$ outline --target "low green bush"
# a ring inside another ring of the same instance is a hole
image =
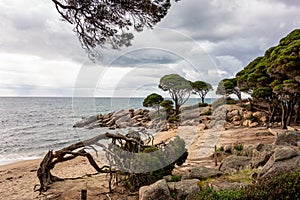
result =
[[[216,150],[216,151],[220,151],[223,152],[224,151],[224,147],[222,145],[220,148],[219,146]]]
[[[168,118],[168,122],[171,123],[177,123],[179,120],[177,116],[171,116]]]
[[[201,116],[208,115],[212,115],[212,110],[210,109],[208,110],[200,115],[203,115]]]
[[[175,164],[181,166],[185,161],[188,155],[187,149],[185,147],[185,141],[178,137],[174,137],[176,138],[169,142],[166,146],[160,147],[151,146],[147,147],[138,153],[129,153],[123,150],[119,147],[112,144],[110,149],[116,156],[112,158],[115,164],[120,170],[124,169],[129,170],[127,169],[134,170],[140,169],[140,171],[146,171],[141,173],[131,173],[127,172],[123,173],[127,176],[124,180],[124,186],[131,191],[135,191],[142,186],[151,184],[163,178],[163,176],[170,175],[172,174],[172,170],[175,168]]]
[[[239,101],[234,99],[230,97],[229,96],[226,100],[226,104],[233,105],[238,103]]]
[[[203,189],[199,192],[199,193],[195,200],[234,200],[243,199],[244,193],[244,192],[242,189],[238,190],[223,190],[217,191],[210,187],[207,188]]]
[[[234,149],[237,151],[242,151],[243,149],[243,144],[239,143],[238,143],[234,145]]]
[[[271,177],[260,180],[257,184],[246,187],[244,195],[245,195],[245,199],[291,199],[289,200],[296,199],[300,199],[300,168],[295,172],[289,172],[281,174],[278,174]]]
[[[209,105],[206,103],[198,103],[198,107],[205,107]]]
[[[271,177],[260,180],[256,183],[245,187],[241,189],[223,190],[217,191],[210,187],[205,188],[201,188],[200,192],[196,195],[189,199],[198,200],[238,200],[236,199],[245,200],[263,200],[267,199],[271,200],[288,199],[293,200],[300,199],[300,168],[295,172],[289,172],[275,175]]]
[[[172,182],[177,182],[181,180],[181,176],[173,175],[171,179]]]

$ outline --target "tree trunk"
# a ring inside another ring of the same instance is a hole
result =
[[[53,182],[63,180],[53,175],[52,175],[50,171],[53,167],[52,167],[51,163],[54,157],[53,152],[54,151],[49,150],[42,161],[39,168],[37,172],[37,175],[39,179],[40,183],[40,187],[39,189],[40,193],[47,190],[50,184]]]
[[[282,123],[282,129],[287,129],[287,104],[286,106],[284,102],[282,102],[282,121],[281,119]]]
[[[271,114],[269,119],[269,123],[273,123],[274,121],[274,119],[277,107],[278,107],[278,103],[274,103],[276,104],[274,106],[270,105],[269,111],[270,109],[270,114]]]
[[[201,98],[202,102],[203,105],[205,100],[205,99],[206,98],[202,96]]]
[[[115,144],[118,140],[121,144],[119,147],[123,147],[122,145],[123,143],[125,148],[129,146],[132,148],[128,149],[122,149],[132,152],[139,152],[135,149],[146,149],[144,144],[148,139],[148,143],[153,142],[153,137],[146,133],[143,133],[149,138],[144,141],[141,140],[141,138],[137,138],[128,134],[125,136],[120,134],[104,133],[106,134],[101,134],[90,139],[80,142],[71,145],[60,150],[54,152],[51,150],[48,151],[41,163],[37,173],[40,183],[40,188],[37,190],[41,193],[47,190],[50,184],[54,182],[63,180],[65,180],[52,175],[51,171],[55,166],[58,163],[64,162],[75,158],[78,156],[83,156],[87,158],[90,164],[97,172],[104,173],[114,173],[117,171],[112,171],[111,166],[104,166],[100,168],[92,156],[92,155],[85,151],[86,147],[89,147],[93,149],[97,152],[96,148],[91,145],[103,148],[107,155],[119,159],[118,155],[115,154],[103,144],[99,143],[99,140],[108,139],[112,139],[112,144]],[[121,163],[124,160],[120,159]]]
[[[299,117],[300,109],[299,111],[299,106],[296,106],[295,109],[294,123],[296,126],[298,123],[297,122]]]
[[[176,97],[174,100],[175,103],[175,107],[176,115],[180,114],[180,106],[178,102],[178,100]]]

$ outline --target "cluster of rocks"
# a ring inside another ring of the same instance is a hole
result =
[[[296,131],[286,131],[277,135],[276,140],[274,144],[260,144],[249,146],[240,151],[238,155],[231,155],[225,158],[220,165],[219,170],[223,172],[232,173],[236,172],[242,169],[255,169],[258,171],[257,178],[263,178],[268,177],[281,173],[285,171],[290,171],[297,170],[300,166],[300,132]]]
[[[181,115],[181,119],[180,126],[199,126],[202,130],[207,129],[216,128],[220,129],[228,128],[234,126],[239,126],[254,127],[262,125],[266,125],[268,121],[268,116],[265,112],[259,111],[254,112],[246,110],[246,109],[236,105],[228,105],[224,104],[224,105],[219,106],[214,109],[210,106],[190,109],[183,110]]]
[[[181,119],[180,124],[182,126],[197,126],[200,124],[204,124],[203,129],[206,129],[210,127],[211,117],[211,107],[209,106],[205,106],[207,107],[190,108],[189,110],[189,108],[181,110],[180,121]]]
[[[257,127],[255,126],[266,124],[268,121],[268,116],[265,112],[259,111],[254,111],[256,112],[249,111],[244,108],[234,105],[227,105],[226,108],[227,108],[226,115],[226,121],[230,124],[234,126],[238,126]]]
[[[286,131],[279,134],[278,135],[274,144],[256,144],[240,150],[238,155],[231,154],[226,156],[217,169],[200,166],[192,167],[182,175],[182,179],[178,182],[171,182],[171,177],[166,177],[149,186],[141,187],[139,191],[139,199],[142,200],[159,199],[163,200],[170,199],[192,199],[200,191],[201,187],[209,186],[217,190],[242,188],[251,183],[236,182],[228,181],[225,178],[220,181],[213,181],[205,183],[201,180],[222,176],[228,174],[233,174],[241,170],[248,169],[253,171],[249,177],[254,181],[258,179],[267,178],[284,172],[297,171],[300,167],[300,132],[296,131]],[[234,152],[233,146],[231,150],[229,147],[224,151],[232,153]]]
[[[107,127],[111,129],[121,128],[134,127],[139,127],[143,126],[146,127],[151,120],[150,113],[150,111],[146,109],[139,109],[135,111],[134,109],[131,109],[127,110],[121,110],[117,112],[113,112],[106,114],[100,114],[85,118],[80,121],[76,123],[72,126],[77,128],[86,127],[90,129],[100,127]]]
[[[199,184],[198,184],[200,180],[198,179],[190,179],[182,180],[178,182],[167,182],[167,180],[166,179],[162,179],[149,186],[144,186],[139,189],[139,200],[172,200],[177,199],[179,200],[188,198],[189,195],[193,194],[197,194],[200,190]]]
[[[86,127],[91,129],[98,127],[107,127],[111,129],[133,127],[143,127],[164,131],[182,126],[199,126],[199,129],[204,130],[206,129],[217,128],[221,129],[228,126],[240,126],[255,127],[261,125],[266,125],[268,120],[266,113],[258,111],[254,112],[248,111],[241,107],[234,105],[228,105],[224,104],[214,109],[210,106],[202,107],[184,107],[181,109],[181,113],[177,119],[174,115],[168,117],[176,119],[173,123],[169,118],[167,121],[166,113],[162,112],[159,116],[155,111],[150,111],[146,109],[141,109],[135,110],[131,109],[127,110],[123,110],[106,114],[100,114],[85,118],[80,121],[75,123],[72,127]]]
[[[281,133],[277,138],[275,144],[259,144],[252,146],[250,146],[242,150],[239,155],[231,155],[225,158],[220,165],[219,170],[223,172],[233,173],[238,171],[242,169],[257,169],[258,173],[258,178],[270,177],[270,176],[286,171],[292,171],[298,169],[300,166],[300,146],[295,146],[295,140],[299,145],[300,137],[300,133],[287,131],[288,132]],[[294,138],[289,141],[285,138]]]

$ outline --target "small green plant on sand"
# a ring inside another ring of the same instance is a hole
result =
[[[245,146],[241,143],[237,143],[234,145],[234,149],[237,151],[242,151],[243,150],[243,146]]]
[[[181,180],[181,176],[173,175],[171,179],[172,182],[177,182]]]
[[[222,146],[221,146],[217,148],[216,151],[223,152],[224,151],[224,147]]]

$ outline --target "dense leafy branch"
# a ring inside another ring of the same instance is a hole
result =
[[[104,48],[109,46],[114,49],[118,49],[123,46],[130,46],[133,38],[132,30],[141,31],[146,27],[151,28],[164,17],[165,17],[171,5],[170,0],[138,0],[134,1],[128,0],[52,0],[57,10],[64,20],[74,25],[74,30],[77,34],[82,46],[89,54],[91,58],[95,58],[99,56],[99,53],[96,49],[97,46]]]
[[[227,96],[233,94],[234,94],[239,98],[237,99],[241,100],[241,92],[237,84],[237,79],[235,78],[231,78],[229,79],[224,79],[219,82],[216,92],[216,94],[222,95],[226,95]]]

